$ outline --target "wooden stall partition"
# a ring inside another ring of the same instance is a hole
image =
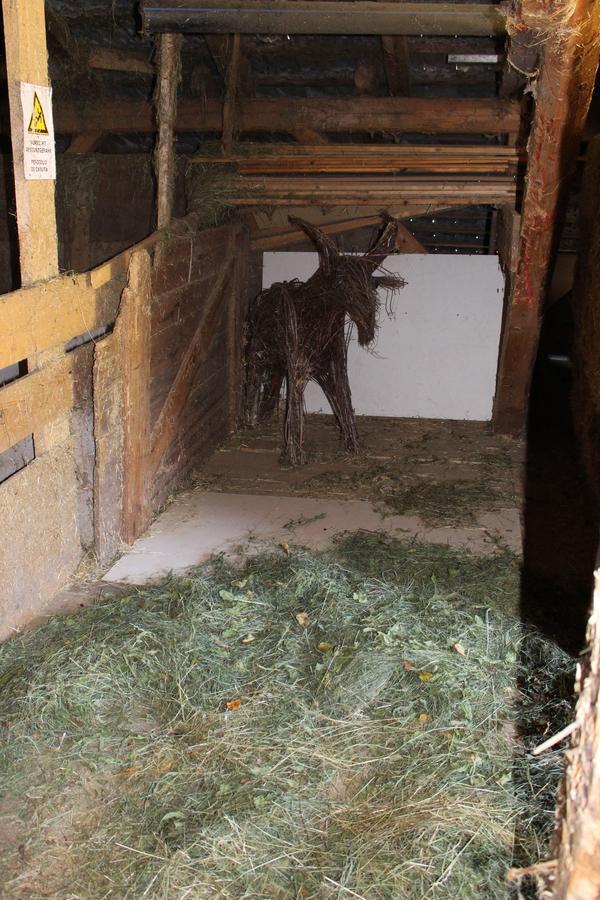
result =
[[[93,451],[91,384],[91,332],[99,326],[108,325],[114,320],[124,279],[115,265],[115,271],[92,288],[91,272],[79,277],[61,276],[0,296],[0,365],[15,369],[15,379],[0,388],[0,459],[14,462],[16,449],[25,441],[31,451],[21,467],[14,465],[4,467],[0,490],[0,640],[7,637],[38,615],[50,598],[71,577],[92,540],[93,504],[91,481]],[[23,359],[37,359],[33,371],[23,375]],[[66,353],[73,338],[84,343]]]
[[[205,455],[236,426],[239,407],[243,325],[249,240],[246,232],[238,223],[198,232],[190,218],[188,230],[181,226],[166,233],[148,252],[142,248],[131,256],[128,281],[112,336],[98,344],[95,355],[94,376],[96,455],[95,495],[96,509],[96,553],[104,563],[114,557],[123,543],[130,543],[146,529],[153,515],[190,472],[198,458]]]
[[[32,618],[75,571],[85,549],[92,545],[100,561],[106,562],[144,530],[156,510],[189,473],[198,455],[207,453],[236,426],[241,381],[242,329],[248,291],[245,271],[250,256],[247,232],[238,223],[200,232],[193,217],[173,222],[167,231],[155,233],[99,267],[78,276],[64,275],[0,296],[0,368],[36,356],[37,368],[0,387],[0,453],[11,453],[21,441],[30,441],[35,450],[29,464],[0,483],[0,640]],[[98,336],[95,330],[105,328],[109,333]]]

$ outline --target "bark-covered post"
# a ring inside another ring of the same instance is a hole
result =
[[[157,42],[158,54],[157,64],[158,74],[155,95],[155,106],[158,131],[158,138],[155,153],[155,167],[157,182],[157,229],[168,226],[172,216],[175,176],[174,129],[177,112],[177,92],[180,75],[181,34],[160,34]]]
[[[569,185],[574,169],[598,67],[598,35],[600,4],[595,0],[578,0],[553,4],[547,1],[523,0],[512,10],[517,27],[539,30],[542,47],[539,75],[534,83],[535,109],[528,147],[528,165],[522,211],[517,266],[506,305],[499,360],[493,421],[496,432],[518,434],[525,426],[531,378],[538,344],[542,310]]]

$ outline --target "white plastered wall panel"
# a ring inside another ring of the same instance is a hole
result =
[[[402,275],[408,283],[394,298],[392,318],[388,317],[382,302],[376,344],[369,353],[352,340],[349,351],[349,375],[354,408],[358,415],[479,420],[487,421],[491,418],[496,376],[504,290],[504,279],[496,256],[437,255],[407,254],[387,257],[384,268]],[[286,252],[264,253],[263,287],[293,278],[306,279],[315,271],[319,260],[316,253]],[[331,412],[319,387],[312,382],[306,390],[305,403],[308,412]]]

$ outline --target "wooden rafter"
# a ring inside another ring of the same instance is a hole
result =
[[[565,3],[561,10],[553,9],[554,21],[561,11],[565,20],[547,34],[542,51],[540,71],[536,84],[536,105],[528,147],[529,161],[521,217],[518,257],[514,277],[509,279],[493,417],[494,427],[499,432],[518,433],[524,429],[531,378],[539,338],[540,320],[551,268],[554,249],[563,214],[563,209],[578,153],[598,67],[598,34],[600,30],[600,5],[594,0],[579,0],[574,4]],[[538,25],[543,21],[543,11],[549,12],[548,4],[522,3],[515,13],[523,18],[524,26],[531,21],[532,11],[538,11]]]

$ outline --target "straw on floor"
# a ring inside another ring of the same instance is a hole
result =
[[[526,751],[542,732],[562,727],[570,716],[569,689],[573,660],[537,635],[525,632],[511,612],[518,594],[518,565],[508,552],[486,560],[446,548],[396,542],[375,534],[356,534],[327,555],[295,550],[254,558],[240,572],[217,559],[183,579],[171,579],[69,617],[57,618],[0,648],[1,813],[0,852],[6,897],[160,898],[498,898],[507,896],[506,871],[511,864],[534,863],[546,854],[562,761],[559,749],[534,760]]]

